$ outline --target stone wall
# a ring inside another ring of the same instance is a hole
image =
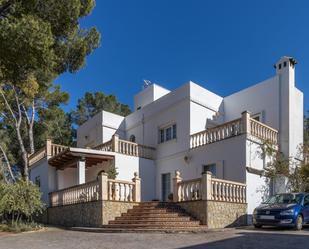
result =
[[[176,204],[180,206],[187,212],[192,216],[201,221],[202,224],[205,225],[207,224],[207,202],[205,201],[200,200],[196,201],[190,201],[180,202]]]
[[[229,227],[242,226],[246,225],[247,204],[245,203],[237,203],[218,201],[207,201],[207,226],[210,228],[220,228]]]
[[[113,220],[117,217],[121,216],[122,213],[126,213],[128,210],[133,208],[133,206],[138,205],[138,203],[128,202],[110,201],[103,201],[103,216],[102,223],[103,225],[108,224],[109,220]]]
[[[216,228],[220,228],[246,225],[246,221],[247,203],[237,203],[217,201],[206,201],[201,200],[197,201],[189,201],[176,203],[184,209],[190,214],[199,220],[200,220],[203,225],[207,225],[210,229]]]
[[[71,227],[71,226],[76,226],[99,227],[106,224],[111,220],[115,220],[115,217],[119,216],[123,213],[127,212],[127,210],[133,208],[134,205],[137,205],[137,203],[127,202],[105,201],[95,201],[91,202],[88,202],[76,204],[54,207],[48,208],[48,224],[64,226]]]

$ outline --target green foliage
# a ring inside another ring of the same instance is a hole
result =
[[[27,153],[33,153],[36,146],[41,146],[44,140],[48,137],[57,142],[67,145],[72,144],[72,135],[70,129],[71,120],[69,115],[65,114],[60,105],[68,101],[68,94],[60,91],[53,83],[54,79],[64,72],[76,72],[85,65],[86,57],[98,47],[100,42],[100,33],[94,28],[84,29],[79,26],[80,19],[90,14],[95,5],[95,0],[0,0],[0,113],[0,125],[7,140],[2,142],[7,149],[8,156],[12,162],[21,165],[22,172],[27,176]]]
[[[278,150],[275,146],[275,145],[268,141],[264,141],[264,142],[261,146],[260,158],[264,159],[265,160],[266,158],[270,160],[267,164],[265,168],[265,176],[270,178],[273,179],[277,176],[284,176],[288,177],[289,175],[289,168],[290,160],[285,157],[283,153]]]
[[[72,111],[71,115],[73,123],[80,125],[82,124],[92,117],[98,113],[103,110],[107,111],[124,116],[126,116],[131,113],[129,106],[118,102],[117,98],[113,95],[106,95],[102,92],[96,92],[94,93],[86,92],[83,98],[78,100],[78,104],[76,110]]]
[[[12,232],[17,233],[22,232],[33,231],[42,229],[42,226],[39,224],[32,221],[33,222],[15,222],[12,224],[0,224],[0,231],[7,232]]]
[[[44,206],[41,200],[41,193],[38,187],[31,183],[21,180],[13,184],[8,184],[0,183],[0,216],[7,221],[11,220],[12,225],[15,222],[21,222],[22,220],[29,221],[31,220],[33,216],[37,215],[42,213]]]
[[[119,173],[117,172],[117,168],[113,165],[110,167],[109,168],[106,173],[108,174],[108,178],[111,179],[116,179],[116,178]]]

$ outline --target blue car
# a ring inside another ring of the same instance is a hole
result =
[[[278,194],[271,197],[265,202],[255,209],[253,215],[253,223],[256,228],[260,228],[263,226],[279,226],[292,227],[297,230],[301,230],[304,224],[309,224],[309,193],[286,193],[284,194]]]

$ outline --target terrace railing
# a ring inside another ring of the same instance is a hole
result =
[[[110,151],[119,153],[127,155],[145,158],[150,159],[154,159],[155,149],[155,148],[148,146],[143,145],[129,141],[125,140],[119,139],[119,137],[117,134],[113,135],[112,139],[107,142],[104,143],[93,148],[94,149],[105,151]]]
[[[116,180],[108,179],[107,175],[106,173],[102,173],[98,176],[98,180],[93,181],[52,192],[49,194],[50,202],[50,206],[52,207],[68,205],[101,200],[119,201],[128,202],[140,202],[141,198],[141,190],[140,179],[135,172],[132,182],[128,181]]]
[[[225,139],[243,134],[248,134],[256,137],[264,141],[267,141],[274,144],[278,144],[278,131],[256,120],[251,118],[249,112],[244,112],[241,118],[219,125],[191,135],[190,138],[190,148],[192,149]]]
[[[52,157],[60,153],[68,148],[69,147],[57,144],[53,144],[49,138],[46,142],[46,143],[45,147],[42,148],[34,153],[29,155],[28,158],[28,163],[30,167],[32,165],[44,158],[48,156]]]
[[[178,170],[176,172],[175,178],[173,179],[174,183],[174,189],[173,198],[174,202],[192,201],[199,200],[209,200],[230,202],[237,203],[246,203],[246,185],[242,183],[220,179],[214,178],[210,172],[205,172],[201,178],[183,181]]]

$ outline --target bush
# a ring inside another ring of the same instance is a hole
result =
[[[17,226],[23,222],[28,222],[32,221],[33,217],[42,213],[44,206],[41,200],[41,193],[38,187],[30,182],[21,180],[13,184],[6,184],[0,183],[0,219],[6,223],[10,222],[12,226],[15,223]]]
[[[26,222],[28,223],[22,222],[15,222],[12,224],[0,224],[0,231],[9,232],[17,232],[15,233],[30,231],[38,230],[42,229],[42,226],[40,224],[33,222]]]

